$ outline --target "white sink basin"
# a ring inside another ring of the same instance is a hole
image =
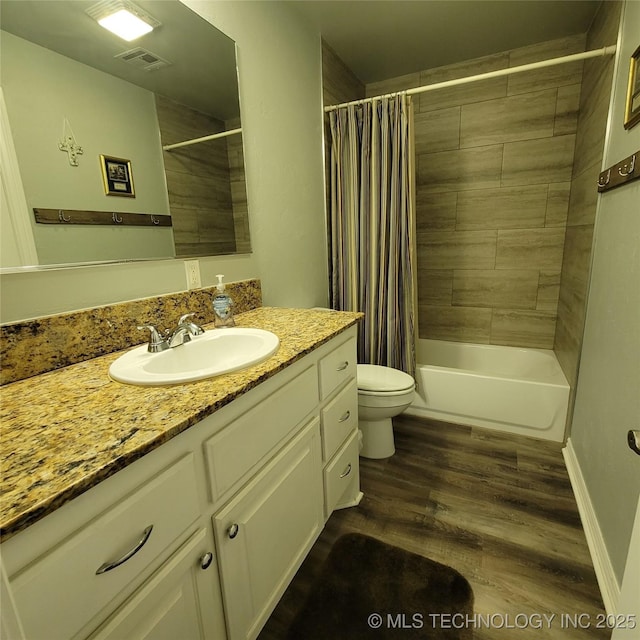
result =
[[[137,385],[151,386],[168,385],[200,380],[249,367],[268,358],[278,349],[279,340],[276,335],[268,331],[252,328],[224,328],[205,331],[203,335],[192,337],[190,342],[158,353],[149,353],[146,344],[129,351],[112,363],[109,370],[110,377],[117,381]]]

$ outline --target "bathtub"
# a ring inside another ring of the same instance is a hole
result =
[[[569,398],[569,386],[553,351],[548,350],[462,343],[420,339],[417,346],[416,392],[414,402],[404,413],[461,424],[483,427],[560,442],[564,440],[565,423]]]

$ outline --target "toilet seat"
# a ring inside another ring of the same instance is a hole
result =
[[[389,367],[376,365],[362,364],[357,364],[357,385],[359,394],[364,395],[383,395],[387,396],[402,395],[415,388],[415,381],[411,376],[399,370]]]

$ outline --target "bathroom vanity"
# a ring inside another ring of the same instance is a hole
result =
[[[356,323],[361,314],[260,308],[241,315],[238,324],[268,329],[280,337],[280,350],[268,360],[245,370],[190,384],[165,387],[135,387],[108,380],[107,369],[119,354],[111,354],[0,388],[4,410],[12,402],[8,428],[13,429],[13,451],[6,452],[8,438],[3,441],[5,468],[1,509],[3,578],[14,607],[3,598],[7,629],[13,609],[28,639],[132,638],[255,639],[334,509],[357,504],[361,496],[359,488],[356,368]]]

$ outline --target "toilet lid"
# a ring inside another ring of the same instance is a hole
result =
[[[376,365],[362,364],[357,364],[357,383],[358,389],[365,391],[388,392],[403,391],[415,388],[415,381],[411,376],[399,370],[389,367]]]

